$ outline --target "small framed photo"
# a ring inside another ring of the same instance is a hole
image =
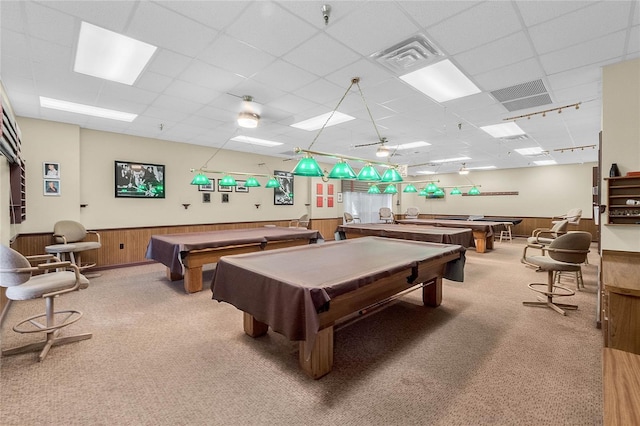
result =
[[[203,185],[198,185],[198,189],[199,191],[210,192],[214,192],[215,190],[215,179],[209,179],[209,184]]]
[[[60,186],[60,180],[52,179],[45,179],[44,182],[44,195],[47,196],[59,196],[60,194],[61,187]]]
[[[218,181],[218,192],[231,192],[233,191],[233,187],[231,186],[221,186],[219,182],[220,182],[220,178]]]
[[[49,162],[44,162],[43,165],[43,178],[48,179],[59,179],[60,177],[60,167],[59,163]]]
[[[249,188],[245,186],[246,181],[244,180],[236,180],[237,184],[237,185],[235,188],[235,192],[242,193],[247,193],[249,192]]]
[[[211,201],[210,196],[211,198],[211,194],[207,192],[206,192],[202,194],[202,202],[205,203],[210,203]]]
[[[221,194],[221,199],[222,203],[228,203],[229,201],[229,194]]]

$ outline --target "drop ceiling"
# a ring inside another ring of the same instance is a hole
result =
[[[0,76],[17,115],[74,124],[86,128],[211,147],[255,153],[289,159],[295,147],[308,148],[318,132],[297,129],[289,125],[334,110],[355,76],[359,77],[364,101],[355,87],[349,91],[338,110],[357,119],[324,129],[313,145],[313,150],[375,160],[378,138],[370,116],[390,146],[425,140],[432,145],[398,152],[388,161],[407,165],[410,176],[420,171],[447,173],[459,170],[461,162],[431,163],[445,158],[468,157],[466,168],[494,166],[498,169],[535,166],[533,160],[555,160],[559,165],[597,161],[598,134],[600,130],[602,100],[601,67],[640,57],[640,5],[638,1],[289,1],[4,1],[0,2],[1,41]],[[82,20],[159,47],[148,65],[132,87],[72,72],[79,30]],[[480,88],[480,93],[440,104],[400,80],[403,73],[447,58]],[[89,117],[40,107],[41,96],[138,114],[131,123]],[[508,118],[576,104],[580,106],[515,120],[527,135],[496,140],[479,127],[503,123]],[[239,128],[236,122],[244,96],[252,96],[260,110],[261,121],[255,129]],[[244,144],[229,140],[239,134],[284,143],[276,148]],[[534,157],[517,154],[515,149],[540,147],[544,153]],[[323,4],[332,6],[327,25],[321,10]]]

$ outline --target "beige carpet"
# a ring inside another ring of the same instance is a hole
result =
[[[419,293],[414,293],[383,310],[336,332],[334,371],[318,381],[311,380],[298,368],[297,345],[270,331],[266,337],[252,339],[243,333],[241,313],[232,306],[211,301],[209,289],[189,296],[182,291],[182,282],[168,282],[161,264],[106,271],[88,289],[58,299],[57,308],[79,308],[86,317],[70,327],[75,332],[93,331],[93,339],[52,349],[45,361],[38,364],[35,353],[1,358],[0,371],[0,424],[5,425],[344,425],[601,425],[601,331],[595,327],[597,258],[594,248],[584,269],[586,289],[570,299],[581,307],[564,317],[547,308],[523,307],[522,300],[536,300],[526,283],[546,280],[546,275],[525,267],[519,262],[523,241],[496,244],[496,250],[483,254],[468,251],[465,283],[446,281],[441,308],[422,308]],[[4,323],[1,342],[3,349],[37,338],[13,333],[12,325],[43,310],[43,301],[15,302]],[[205,281],[210,282],[211,271],[205,273]]]

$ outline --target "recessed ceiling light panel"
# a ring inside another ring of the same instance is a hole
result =
[[[445,102],[451,100],[460,98],[481,92],[481,90],[470,80],[449,60],[444,60],[407,74],[400,76],[401,79],[412,86],[438,102]]]
[[[334,111],[332,116],[328,123],[327,120],[331,115],[331,112],[324,114],[296,123],[289,125],[292,127],[302,129],[302,130],[311,131],[320,129],[327,122],[326,126],[327,127],[350,121],[356,118],[342,113]]]
[[[40,103],[41,107],[81,114],[110,119],[128,122],[132,122],[137,116],[137,114],[128,113],[119,111],[102,108],[55,99],[44,97],[40,97]]]
[[[272,147],[282,145],[283,143],[256,138],[242,135],[231,138],[230,140],[238,142],[269,147]]]
[[[74,66],[74,71],[80,73],[129,85],[134,83],[153,55],[157,47],[134,39],[87,23],[82,21]]]
[[[540,160],[538,161],[534,161],[534,164],[541,166],[552,165],[554,165],[558,163],[554,160]]]
[[[517,136],[526,134],[516,123],[512,122],[479,127],[484,131],[490,135],[495,138],[504,138]]]
[[[525,148],[515,149],[516,152],[524,156],[539,155],[543,153],[544,152],[542,148],[540,147],[527,147],[529,148]]]
[[[387,147],[391,149],[402,150],[417,148],[425,146],[430,146],[431,144],[427,142],[423,141],[415,141],[417,142],[413,142],[397,145],[387,145]]]

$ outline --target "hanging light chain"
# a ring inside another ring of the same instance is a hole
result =
[[[353,78],[350,85],[345,92],[334,109],[333,109],[331,113],[314,138],[308,148],[308,149],[312,149],[311,148],[318,138],[329,122],[349,92],[353,86],[353,84],[360,80],[359,77]]]

